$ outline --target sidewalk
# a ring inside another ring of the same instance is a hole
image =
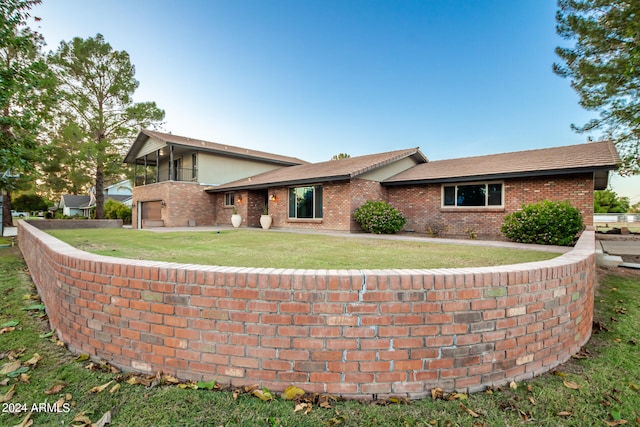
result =
[[[4,227],[3,230],[3,237],[10,237],[17,236],[17,227]]]

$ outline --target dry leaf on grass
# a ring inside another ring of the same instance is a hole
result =
[[[44,392],[47,395],[55,394],[60,392],[66,385],[66,383],[60,383],[62,384],[57,384],[50,387],[50,389]]]
[[[0,375],[6,375],[19,369],[21,365],[20,361],[17,360],[15,361],[4,364],[0,370]]]
[[[298,387],[292,385],[292,386],[287,387],[282,394],[282,398],[286,400],[293,400],[304,395],[305,391],[302,389]]]
[[[23,364],[35,367],[40,360],[42,360],[43,357],[38,354],[39,353],[34,353],[32,357]]]
[[[107,424],[111,424],[111,411],[107,411],[96,423],[92,424],[92,427],[103,427]]]
[[[90,392],[93,393],[100,393],[106,389],[112,382],[113,384],[113,380],[100,386],[96,386],[91,389]]]
[[[576,390],[580,389],[580,386],[575,383],[575,382],[564,380],[563,383],[565,387]]]
[[[565,417],[569,417],[573,415],[571,411],[562,411],[557,414],[559,416]]]
[[[33,425],[33,420],[31,420],[31,413],[28,413],[24,419],[18,424],[17,424],[12,427],[29,427]]]
[[[16,385],[17,384],[13,384],[6,394],[0,397],[0,403],[4,403],[9,402],[15,393]]]
[[[477,413],[469,408],[468,408],[461,403],[458,406],[470,415],[475,418],[477,418],[481,416],[481,415]]]

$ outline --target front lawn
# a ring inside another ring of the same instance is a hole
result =
[[[412,241],[406,241],[312,234],[303,234],[256,230],[224,230],[220,232],[170,232],[156,233],[142,230],[120,229],[82,229],[78,230],[49,230],[50,234],[78,248],[91,253],[124,258],[154,260],[180,263],[245,267],[328,269],[377,269],[396,268],[419,269],[475,267],[514,264],[552,259],[560,254],[540,251]]]
[[[286,401],[276,392],[273,400],[265,401],[254,395],[252,390],[229,388],[211,381],[200,385],[182,382],[160,374],[148,378],[121,373],[108,365],[89,361],[68,352],[48,329],[45,311],[39,301],[17,248],[1,248],[0,253],[0,372],[0,398],[3,410],[0,414],[0,426],[24,425],[45,426],[64,425],[89,426],[91,422],[105,426],[299,426],[464,426],[636,426],[640,425],[640,285],[640,276],[603,270],[596,298],[596,332],[576,359],[539,378],[470,395],[446,393],[436,400],[430,398],[412,402],[396,399],[377,401],[372,404],[340,400],[337,396],[305,395],[296,402]],[[62,412],[51,412],[57,407]]]

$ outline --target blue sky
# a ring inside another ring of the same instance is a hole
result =
[[[419,146],[430,160],[444,159],[583,143],[588,137],[570,130],[571,123],[583,124],[594,115],[582,109],[568,81],[553,74],[554,47],[568,44],[555,34],[555,0],[423,0],[419,1],[291,0],[250,1],[246,0],[45,0],[31,14],[42,18],[37,29],[44,34],[48,49],[55,50],[61,41],[102,34],[114,49],[129,52],[140,86],[134,97],[138,101],[154,101],[166,111],[165,132],[298,157],[310,161],[324,161],[343,151],[353,156]],[[616,179],[612,180],[616,192],[640,202],[640,178]]]

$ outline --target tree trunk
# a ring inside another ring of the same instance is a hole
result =
[[[8,191],[6,191],[3,198],[3,227],[13,227],[13,219],[11,213],[11,193]]]
[[[95,219],[104,219],[104,186],[103,165],[99,163],[96,169],[95,195],[96,203],[96,210]]]

